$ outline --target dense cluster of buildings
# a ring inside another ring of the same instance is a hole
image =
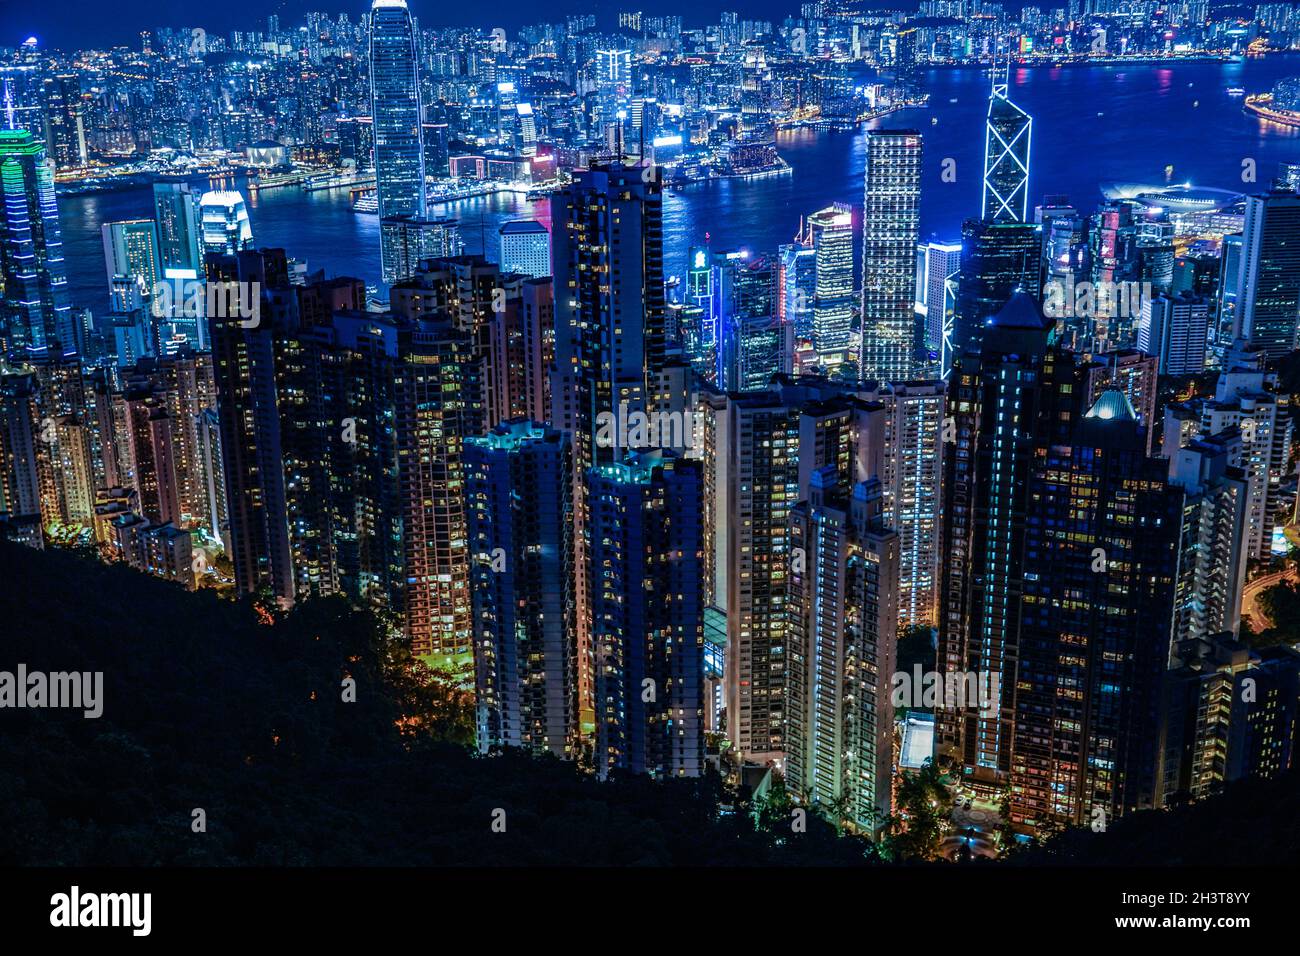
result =
[[[338,64],[368,57],[367,131],[353,157],[374,167],[388,296],[377,306],[360,280],[311,274],[284,249],[256,247],[240,193],[158,183],[154,218],[102,224],[113,307],[108,322],[91,322],[68,302],[52,169],[64,132],[0,131],[0,274],[5,365],[0,376],[0,534],[34,547],[93,543],[103,555],[187,586],[218,586],[285,606],[335,593],[383,611],[424,660],[472,672],[481,749],[510,745],[574,760],[595,771],[695,777],[709,765],[779,770],[795,797],[869,835],[890,811],[900,755],[895,718],[931,703],[899,691],[897,647],[904,632],[933,635],[934,756],[974,791],[1008,796],[1012,823],[1027,833],[1203,796],[1242,776],[1270,776],[1295,763],[1300,652],[1241,644],[1243,592],[1251,567],[1284,552],[1297,501],[1292,412],[1275,367],[1300,344],[1300,169],[1287,165],[1251,196],[1221,198],[1121,184],[1095,212],[1032,191],[1031,117],[1011,100],[1002,64],[991,72],[981,204],[949,243],[919,240],[924,132],[870,129],[861,202],[808,211],[794,242],[764,251],[692,249],[683,283],[664,274],[663,168],[620,142],[636,130],[616,118],[614,155],[590,156],[552,196],[550,224],[514,222],[501,229],[499,261],[463,253],[454,221],[428,218],[426,168],[447,161],[446,90],[489,76],[500,98],[481,104],[513,149],[572,148],[611,103],[639,118],[651,143],[674,114],[654,104],[713,101],[724,72],[746,102],[773,92],[743,62],[691,64],[678,91],[642,97],[630,53],[577,25],[428,47],[403,0],[376,0],[364,25],[309,17],[306,29],[233,35],[228,48],[246,68],[298,49],[302,82],[352,84]],[[726,15],[719,27],[687,32],[673,18],[619,17],[643,52],[739,47],[798,28],[809,45],[880,37],[826,4],[812,4],[778,31]],[[519,50],[554,61],[553,87],[514,62]],[[1134,20],[1150,4],[1089,4],[1086,14]],[[928,3],[927,18],[984,15],[992,6]],[[562,126],[574,63],[591,93]],[[190,35],[160,33],[146,42],[169,50]],[[1201,24],[1195,3],[1159,9]],[[331,119],[301,100],[303,123]]]
[[[776,23],[725,12],[717,23],[697,28],[678,16],[626,11],[607,24],[588,14],[518,29],[425,28],[400,4],[380,4],[362,15],[310,13],[293,25],[273,13],[258,28],[217,35],[197,26],[143,31],[138,44],[67,54],[44,50],[35,36],[0,58],[5,107],[17,126],[38,133],[65,188],[111,188],[117,175],[136,183],[139,175],[288,167],[348,169],[362,177],[377,166],[416,185],[421,165],[433,177],[546,185],[564,170],[628,154],[665,166],[678,178],[782,171],[769,130],[799,123],[851,124],[863,115],[914,98],[924,67],[985,63],[1001,48],[1025,63],[1233,56],[1264,47],[1293,50],[1300,42],[1300,17],[1291,3],[1261,4],[1249,11],[1197,1],[1075,0],[1055,8],[1026,6],[1017,11],[983,0],[925,0],[913,9],[860,11],[845,3],[818,0]],[[406,201],[389,196],[380,213],[418,216],[424,203],[413,191]],[[887,71],[888,83],[861,84],[860,66]]]

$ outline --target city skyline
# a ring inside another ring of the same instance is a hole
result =
[[[19,43],[31,36],[53,38],[62,49],[89,46],[108,38],[116,44],[129,44],[138,37],[138,29],[149,29],[169,23],[180,24],[195,17],[189,0],[163,0],[150,6],[150,25],[136,28],[124,26],[119,18],[106,15],[102,7],[88,0],[68,0],[69,5],[60,8],[68,14],[55,22],[35,10],[0,10],[0,46]],[[204,12],[204,23],[193,24],[202,28],[235,29],[271,14],[288,21],[298,19],[311,10],[323,9],[320,5],[303,0],[293,4],[281,2],[273,10],[255,2],[242,9],[238,4]],[[481,25],[475,14],[421,0],[411,0],[412,12],[427,26],[472,28]],[[500,26],[513,30],[537,21],[536,7],[528,4],[511,2],[497,7]],[[737,7],[722,0],[712,0],[708,3],[666,11],[688,16],[694,22],[716,22],[717,14]],[[562,16],[569,14],[613,15],[610,8],[594,0],[568,0],[554,12]],[[747,11],[764,18],[778,18],[791,9],[788,0],[751,0],[745,4]],[[327,8],[328,13],[353,12],[353,4],[335,3]]]
[[[1111,0],[1013,12],[981,0],[921,0],[914,11],[861,12],[824,0],[772,21],[731,10],[693,29],[676,14],[630,10],[537,23],[519,31],[431,28],[405,0],[376,0],[350,13],[269,14],[223,35],[147,28],[133,48],[48,56],[37,43],[0,52],[0,547],[126,574],[124,590],[157,586],[166,619],[139,608],[140,630],[222,619],[293,687],[231,729],[229,776],[326,759],[331,747],[373,747],[410,769],[467,758],[585,781],[595,802],[639,786],[692,827],[732,834],[720,860],[761,844],[769,862],[1035,861],[1257,786],[1285,786],[1300,762],[1300,161],[1232,157],[1230,186],[1112,178],[1083,161],[1092,191],[1062,193],[1062,130],[1113,125],[1161,144],[1160,119],[1115,118],[1070,83],[1083,70],[1173,83],[1168,62],[1202,64],[1217,86],[1239,64],[1269,64],[1268,85],[1198,89],[1167,135],[1208,136],[1199,116],[1232,117],[1228,137],[1300,129],[1300,6],[1261,6],[1247,27],[1195,0],[1137,14]],[[781,207],[763,205],[771,189],[819,176],[809,156],[848,147],[850,172]],[[723,242],[701,210],[758,209],[753,239]],[[961,182],[946,235],[925,229],[924,198]],[[934,145],[957,115],[984,134],[959,159]],[[486,825],[495,834],[538,820],[502,797]],[[978,96],[942,97],[944,70],[970,69]],[[1012,57],[1059,96],[1034,97],[1011,81]],[[96,652],[129,654],[135,635],[116,625]],[[72,268],[100,275],[91,302],[69,290]],[[632,840],[647,809],[610,824]],[[403,859],[404,848],[371,847],[376,863]]]

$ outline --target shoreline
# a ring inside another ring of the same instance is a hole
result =
[[[1264,104],[1271,104],[1273,93],[1260,93],[1247,96],[1243,103],[1242,109],[1244,113],[1254,116],[1265,121],[1290,128],[1300,129],[1300,112],[1274,110]]]

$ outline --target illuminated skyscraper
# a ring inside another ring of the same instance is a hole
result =
[[[1210,323],[1208,302],[1203,298],[1185,293],[1177,297],[1160,294],[1142,299],[1140,321],[1137,338],[1137,347],[1146,354],[1156,357],[1158,374],[1179,376],[1198,374],[1204,371]]]
[[[51,166],[40,143],[27,130],[0,130],[0,282],[0,333],[8,347],[42,351],[57,340],[64,351],[75,350],[78,346],[67,285],[61,228]]]
[[[518,320],[514,326],[506,325],[510,340],[505,351],[509,365],[508,398],[501,405],[535,421],[545,421],[551,410],[551,374],[554,363],[554,341],[555,313],[553,280],[548,276],[524,280],[520,285],[521,299]],[[499,363],[494,355],[493,366]]]
[[[1017,290],[1039,298],[1041,243],[1037,227],[1032,222],[969,220],[964,221],[960,271],[957,294],[957,312],[954,323],[953,354],[979,351],[985,328]]]
[[[894,65],[896,78],[900,86],[906,89],[914,85],[918,77],[918,39],[920,32],[915,26],[899,27],[894,36]]]
[[[290,605],[295,597],[277,395],[277,342],[282,345],[292,328],[287,295],[287,264],[282,250],[208,258],[208,280],[256,282],[268,293],[258,325],[245,329],[235,314],[208,317],[220,427],[220,449],[224,468],[223,481],[227,496],[229,529],[225,544],[233,562],[235,585],[241,595],[256,594],[266,587],[282,605]]]
[[[1276,374],[1264,371],[1265,351],[1248,348],[1239,340],[1240,349],[1230,349],[1225,360],[1225,368],[1217,380],[1214,399],[1198,399],[1185,405],[1170,405],[1166,410],[1162,453],[1173,460],[1180,447],[1199,437],[1212,438],[1230,429],[1240,434],[1241,448],[1234,460],[1245,472],[1248,480],[1246,538],[1246,553],[1255,560],[1267,557],[1282,526],[1290,522],[1295,508],[1295,490],[1288,490],[1285,475],[1294,430],[1289,412],[1290,397],[1278,391]]]
[[[572,643],[574,603],[571,449],[559,431],[522,420],[501,423],[486,436],[466,438],[464,451],[466,514],[471,557],[479,749],[485,751],[494,746],[524,747],[534,752],[573,757],[577,738],[576,644]]]
[[[163,276],[167,278],[201,278],[203,274],[203,257],[200,206],[200,197],[188,183],[155,183],[154,188],[154,203]]]
[[[953,341],[961,251],[961,243],[927,242],[918,246],[915,308],[923,323],[925,349],[938,357],[939,376],[946,379],[951,370],[953,358]]]
[[[916,130],[869,130],[868,135],[863,222],[863,275],[860,377],[885,381],[905,381],[913,376],[916,323],[914,307],[915,252],[919,236],[919,220],[922,138]]]
[[[1012,718],[1010,797],[1012,821],[1035,829],[1047,824],[1104,826],[1118,815],[1156,805],[1161,681],[1169,659],[1184,491],[1168,484],[1166,460],[1147,457],[1145,431],[1121,391],[1107,391],[1073,426],[1069,441],[1040,448],[1026,478],[1019,626],[1006,648],[1018,663],[1011,686],[1003,673],[1002,704]]]
[[[1004,71],[995,64],[986,122],[981,220],[998,222],[1026,222],[1028,217],[1029,171],[1032,118],[1008,98],[1009,82],[1009,59]]]
[[[173,427],[163,396],[149,390],[126,393],[124,404],[130,454],[141,515],[157,524],[168,523],[179,525],[181,518],[176,453],[172,439]]]
[[[504,420],[524,416],[538,389],[536,367],[525,369],[526,353],[536,356],[538,329],[521,327],[523,287],[532,280],[520,274],[507,273],[479,254],[425,260],[411,278],[391,287],[392,311],[410,318],[450,317],[457,328],[465,332],[485,366],[486,383],[485,429]],[[539,311],[530,316],[541,319]]]
[[[728,736],[742,754],[760,762],[784,759],[787,741],[790,619],[787,599],[793,553],[790,535],[790,512],[806,494],[814,472],[824,465],[835,465],[845,485],[880,475],[878,457],[883,447],[883,409],[878,405],[857,400],[850,389],[814,380],[780,380],[769,389],[729,400],[724,431],[727,443],[724,473],[727,487],[718,497],[725,502],[725,595],[727,616],[726,669]]]
[[[110,283],[118,276],[134,279],[143,297],[151,296],[156,283],[163,279],[155,222],[151,218],[102,224],[101,228],[107,277]],[[126,311],[133,307],[129,302],[113,301],[113,311]]]
[[[369,61],[378,211],[381,218],[403,215],[423,219],[426,207],[424,150],[417,42],[413,21],[405,0],[374,0],[371,10]],[[381,254],[384,282],[391,283],[401,278],[393,269],[388,257]]]
[[[1217,291],[1217,309],[1218,317],[1215,329],[1215,352],[1219,354],[1241,336],[1237,303],[1238,286],[1242,263],[1242,234],[1224,235],[1221,249]]]
[[[662,188],[657,177],[644,178],[642,169],[617,164],[578,172],[573,183],[553,199],[556,349],[557,370],[566,387],[553,391],[553,423],[574,435],[580,468],[621,459],[620,449],[595,445],[596,418],[601,412],[616,413],[625,402],[627,410],[648,410],[655,379],[666,360]]]
[[[627,49],[596,50],[596,81],[598,89],[603,93],[617,97],[629,95],[631,88],[631,51]]]
[[[778,315],[786,322],[792,325],[796,338],[811,337],[813,329],[814,305],[816,289],[816,253],[814,248],[801,240],[794,243],[781,245],[778,250],[779,265],[778,278]],[[850,279],[849,295],[851,304],[852,285]]]
[[[616,768],[661,777],[700,776],[704,765],[704,623],[701,509],[702,475],[700,463],[665,451],[633,453],[622,462],[593,467],[587,479],[590,538],[590,566],[601,570],[590,582],[596,765],[601,777]]]
[[[1182,514],[1182,545],[1180,549],[1173,644],[1190,639],[1208,640],[1225,631],[1234,635],[1239,631],[1241,603],[1247,566],[1246,520],[1249,489],[1246,473],[1232,463],[1241,459],[1242,450],[1240,432],[1230,429],[1205,439],[1195,439],[1176,451],[1169,461],[1170,481],[1186,491]]]
[[[1241,261],[1236,298],[1240,333],[1251,345],[1264,350],[1269,359],[1277,359],[1295,349],[1300,328],[1300,194],[1278,190],[1268,194],[1247,197],[1245,226],[1242,238]]]
[[[340,150],[340,159],[346,164],[349,160],[358,172],[373,170],[374,156],[374,130],[372,118],[367,115],[357,117],[340,117],[337,121],[337,132]]]
[[[79,76],[74,73],[49,76],[43,82],[45,105],[44,136],[51,159],[59,170],[86,165],[87,155],[85,112],[81,92]]]
[[[542,223],[532,220],[504,222],[499,231],[500,247],[500,265],[503,271],[523,274],[536,278],[551,276],[551,265],[550,234]]]
[[[945,451],[942,586],[939,622],[938,670],[955,672],[975,670],[996,678],[1001,694],[986,707],[962,706],[941,708],[936,715],[935,754],[949,753],[968,779],[987,784],[1004,784],[1010,769],[1022,593],[1025,573],[1022,544],[1031,470],[1051,445],[1069,445],[1070,426],[1079,413],[1081,386],[1072,355],[1056,346],[1054,321],[1045,317],[1027,293],[1017,293],[989,324],[979,353],[961,353],[948,383],[950,412],[954,419],[954,441]]]
[[[815,270],[814,291],[811,304],[813,345],[823,363],[830,365],[845,361],[849,347],[854,305],[854,258],[851,209],[845,204],[836,204],[808,216],[808,226],[814,252]]]
[[[899,573],[897,601],[900,627],[936,624],[939,598],[942,479],[947,444],[943,440],[945,413],[945,387],[943,381],[915,381],[881,386],[871,397],[886,408],[882,481],[884,525],[897,532]]]
[[[380,220],[381,255],[387,283],[391,284],[408,279],[415,275],[421,262],[426,259],[460,256],[464,248],[458,220],[451,218],[419,219],[405,215],[385,217]]]
[[[766,256],[752,256],[744,250],[713,256],[713,301],[716,311],[716,326],[719,331],[719,367],[717,380],[720,386],[731,391],[753,391],[766,389],[773,375],[792,371],[793,345],[792,330],[777,317],[777,266],[775,260]]]
[[[840,487],[840,474],[833,464],[814,471],[807,498],[793,509],[790,520],[791,541],[800,559],[791,566],[789,593],[790,653],[786,781],[795,794],[842,820],[856,831],[872,836],[891,807],[894,722],[891,689],[896,657],[897,629],[898,536],[882,523],[880,482],[860,482],[849,495]]]
[[[688,254],[685,302],[677,317],[679,340],[685,356],[703,382],[716,386],[719,365],[718,356],[719,348],[714,289],[715,271],[706,247],[690,247]]]
[[[588,601],[592,539],[586,524],[588,515],[586,477],[594,466],[621,462],[628,450],[627,428],[608,428],[609,441],[597,440],[601,422],[612,418],[625,423],[631,414],[655,411],[656,391],[666,360],[666,308],[664,279],[662,187],[658,174],[647,176],[644,169],[615,163],[575,173],[574,182],[552,198],[555,335],[555,369],[551,392],[551,422],[569,436],[574,446],[576,523],[578,527],[578,622],[580,698],[585,715],[591,713],[590,640],[594,594]]]
[[[242,194],[236,190],[218,190],[205,193],[200,200],[200,210],[202,229],[202,244],[204,252],[232,255],[239,251],[252,248],[253,239],[247,208]]]

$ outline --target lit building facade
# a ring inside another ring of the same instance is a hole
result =
[[[624,462],[596,466],[588,476],[593,666],[596,768],[602,777],[619,768],[663,778],[699,776],[703,772],[704,690],[704,609],[702,594],[701,466],[696,462],[658,451],[629,455]]]
[[[922,157],[922,137],[916,130],[869,130],[868,135],[863,221],[863,266],[860,377],[885,381],[905,381],[913,376],[917,317],[914,310],[915,251],[919,237],[919,216]]]
[[[43,145],[25,130],[0,130],[0,290],[0,316],[4,341],[9,347],[43,351],[57,341],[64,352],[77,350],[79,344],[69,296],[60,222],[51,163],[47,161]]]
[[[423,220],[426,208],[424,142],[418,62],[418,40],[413,20],[405,0],[374,0],[371,9],[369,63],[371,110],[379,217],[408,216]],[[387,259],[381,258],[384,281],[390,284],[401,278]]]
[[[467,529],[472,560],[471,574],[479,748],[485,752],[501,745],[572,757],[578,744],[576,646],[571,640],[575,609],[571,450],[558,431],[523,420],[501,423],[485,436],[466,438],[464,456]]]
[[[891,808],[894,726],[891,687],[895,669],[897,634],[898,536],[882,524],[880,483],[858,483],[848,495],[839,486],[839,470],[832,464],[813,473],[808,498],[791,511],[790,529],[796,561],[791,566],[789,594],[789,727],[787,742],[786,779],[794,794],[846,822],[854,830],[872,837]]]

